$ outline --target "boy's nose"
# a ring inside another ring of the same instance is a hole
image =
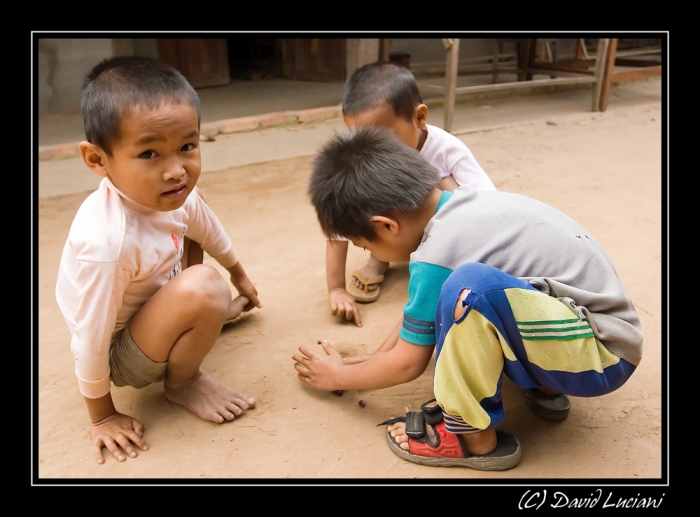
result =
[[[175,180],[179,179],[186,174],[186,169],[183,161],[176,159],[169,161],[164,172],[164,180]]]

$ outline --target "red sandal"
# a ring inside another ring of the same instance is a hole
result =
[[[395,417],[377,425],[388,425],[399,422],[406,422],[406,433],[409,437],[409,451],[402,449],[387,430],[386,435],[387,441],[392,451],[405,460],[415,463],[431,466],[458,466],[487,471],[506,470],[514,467],[519,463],[522,452],[518,439],[512,434],[502,431],[497,431],[497,445],[495,450],[486,455],[470,455],[467,451],[461,435],[448,432],[442,419],[441,409],[436,404],[431,405],[432,401],[423,405],[421,412],[410,412],[403,416]],[[426,425],[431,426],[435,438],[431,439],[426,431]]]

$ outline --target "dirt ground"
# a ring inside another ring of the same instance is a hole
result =
[[[291,478],[302,483],[408,479],[478,482],[497,480],[620,480],[658,480],[662,475],[664,452],[662,332],[662,223],[662,102],[610,109],[604,113],[581,112],[558,118],[556,124],[537,122],[461,135],[499,189],[528,195],[554,206],[580,222],[607,249],[639,313],[645,333],[644,358],[632,378],[616,392],[599,398],[573,398],[570,416],[563,422],[542,421],[530,413],[515,386],[506,380],[504,395],[507,418],[503,428],[519,436],[523,449],[521,464],[505,472],[482,472],[461,468],[439,468],[406,463],[388,449],[381,421],[417,407],[432,396],[432,365],[415,381],[384,390],[346,391],[340,396],[310,389],[297,379],[291,357],[300,345],[313,345],[324,337],[344,355],[373,351],[398,320],[407,297],[407,264],[392,264],[377,302],[362,306],[363,328],[336,320],[328,311],[324,261],[325,242],[305,193],[312,156],[232,168],[202,175],[199,185],[228,230],[244,266],[259,290],[263,308],[248,313],[224,330],[202,366],[214,376],[258,398],[257,406],[238,419],[221,425],[203,421],[183,408],[168,405],[161,384],[141,389],[113,388],[116,407],[143,422],[151,449],[121,463],[105,453],[105,465],[93,461],[85,406],[75,381],[68,331],[55,302],[54,289],[60,253],[73,216],[87,193],[40,199],[38,214],[38,324],[36,474],[41,481],[82,480],[227,480],[232,484]],[[368,252],[350,247],[348,273],[365,262]]]

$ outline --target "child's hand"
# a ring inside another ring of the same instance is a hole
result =
[[[358,308],[355,299],[343,288],[337,288],[331,290],[329,293],[329,303],[332,315],[338,315],[349,321],[353,321],[357,327],[361,327],[362,325]]]
[[[246,275],[245,279],[241,280],[237,286],[234,282],[234,285],[238,291],[239,295],[246,297],[250,301],[244,306],[243,311],[245,312],[249,311],[256,307],[261,309],[262,305],[257,296],[258,293],[257,290],[251,281],[250,281]],[[232,281],[233,284],[233,278]]]
[[[245,272],[239,260],[235,265],[228,269],[232,283],[237,290],[239,295],[244,296],[249,299],[249,303],[243,308],[243,311],[249,311],[256,307],[261,309],[262,305],[258,298],[258,294],[257,290]]]
[[[118,461],[123,462],[126,458],[122,450],[125,451],[128,456],[133,458],[137,456],[136,451],[132,445],[132,441],[139,448],[144,451],[148,450],[148,446],[142,437],[144,429],[143,425],[135,419],[127,415],[123,414],[117,412],[91,426],[90,433],[94,447],[94,455],[98,464],[103,464],[102,448],[106,447]]]
[[[338,389],[335,378],[335,373],[337,369],[343,367],[344,363],[342,356],[325,340],[320,343],[323,349],[323,353],[308,347],[300,346],[299,350],[302,354],[295,354],[291,357],[295,362],[294,366],[298,373],[298,378],[303,382],[317,389],[328,391],[333,391]]]

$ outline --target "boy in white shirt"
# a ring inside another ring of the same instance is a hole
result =
[[[83,203],[75,216],[62,254],[56,289],[57,301],[72,334],[71,349],[75,355],[75,372],[92,424],[90,430],[96,462],[103,463],[102,448],[106,447],[118,461],[137,456],[136,448],[147,450],[142,422],[115,409],[110,385],[141,387],[163,380],[166,399],[187,408],[204,420],[220,423],[234,419],[255,405],[255,399],[216,380],[201,369],[201,363],[214,344],[225,322],[260,305],[256,288],[246,274],[220,221],[194,189],[202,168],[199,143],[200,105],[196,92],[180,73],[158,60],[131,56],[107,59],[95,66],[85,80],[81,103],[87,140],[78,144],[85,164],[103,179],[99,187]],[[227,281],[209,264],[186,264],[185,235],[230,272],[230,280],[240,296],[233,298]]]
[[[348,127],[375,126],[389,129],[405,144],[418,151],[424,159],[440,172],[440,189],[451,191],[461,185],[466,185],[480,189],[496,190],[495,186],[468,148],[461,140],[440,128],[427,124],[428,107],[423,103],[414,75],[407,68],[391,62],[379,61],[362,66],[354,72],[345,85],[342,107],[344,121]],[[367,263],[353,272],[352,280],[346,285],[345,272],[348,244],[346,239],[334,236],[327,240],[326,261],[327,282],[331,312],[361,327],[361,320],[356,302],[370,303],[378,298],[382,281],[389,264],[371,255]]]

